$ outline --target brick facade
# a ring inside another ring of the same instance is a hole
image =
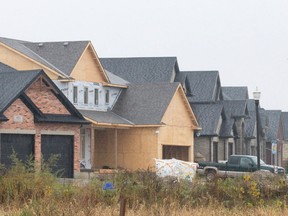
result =
[[[70,114],[69,112],[61,102],[60,102],[49,88],[49,87],[44,84],[41,80],[37,80],[39,81],[34,82],[25,92],[28,96],[33,102],[43,113],[48,114]]]
[[[80,124],[49,123],[35,123],[33,114],[30,110],[20,99],[16,99],[5,111],[4,114],[9,120],[5,122],[0,122],[0,133],[23,134],[34,134],[35,142],[34,147],[35,159],[36,165],[40,165],[41,161],[41,134],[60,135],[74,135],[74,173],[81,171],[79,162],[80,158]],[[35,104],[40,108],[42,112],[46,113],[55,114],[67,114],[67,110],[64,106],[53,94],[50,89],[44,86],[39,92],[39,86],[38,80],[34,85],[25,92]]]

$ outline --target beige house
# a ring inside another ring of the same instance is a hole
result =
[[[133,85],[108,71],[104,70],[90,41],[64,42],[48,42],[34,43],[4,38],[0,38],[0,61],[18,70],[43,69],[87,120],[91,122],[90,126],[83,126],[81,130],[80,162],[83,168],[91,170],[102,168],[124,168],[133,170],[141,168],[146,169],[154,164],[153,158],[176,158],[190,161],[194,161],[194,130],[199,127],[181,85],[176,83]]]

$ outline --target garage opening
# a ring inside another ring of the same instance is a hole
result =
[[[34,135],[20,134],[0,134],[0,150],[1,152],[0,157],[0,161],[6,168],[10,168],[12,164],[11,155],[15,152],[18,159],[22,161],[22,162],[26,162],[28,160],[29,156],[34,155]]]
[[[59,155],[56,165],[52,167],[52,172],[58,176],[56,177],[67,178],[73,178],[73,169],[74,153],[73,146],[74,140],[74,136],[62,135],[42,135],[41,138],[41,151],[44,161],[46,161],[53,155]]]
[[[162,158],[165,159],[171,159],[173,158],[185,161],[188,161],[189,157],[189,147],[185,146],[177,146],[167,145],[163,145],[163,151]]]

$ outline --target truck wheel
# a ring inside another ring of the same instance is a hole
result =
[[[216,172],[213,170],[209,170],[206,174],[206,180],[209,181],[213,181],[216,177]]]

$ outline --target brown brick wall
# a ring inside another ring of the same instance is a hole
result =
[[[11,130],[8,132],[13,133],[13,130],[15,130],[15,133],[21,133],[21,130],[35,130],[35,158],[36,164],[40,165],[41,159],[41,131],[55,131],[55,134],[59,133],[59,131],[74,133],[74,171],[80,171],[80,166],[79,162],[80,156],[80,125],[70,124],[61,124],[39,123],[34,123],[34,118],[32,113],[19,98],[10,105],[10,107],[3,113],[9,120],[6,122],[0,122],[0,129]],[[21,122],[14,121],[14,116],[21,116],[23,121]]]
[[[52,90],[47,87],[41,80],[38,80],[32,84],[25,92],[28,96],[33,102],[43,113],[50,114],[70,114],[68,110],[65,107],[57,98],[53,93]]]

